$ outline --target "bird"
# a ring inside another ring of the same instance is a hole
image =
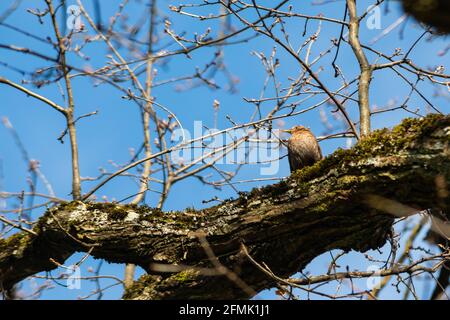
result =
[[[292,134],[287,143],[288,155],[291,173],[299,169],[312,165],[323,158],[321,150],[319,145],[313,133],[307,128],[303,126],[299,125],[300,126],[295,126],[288,130],[281,130],[290,134]]]

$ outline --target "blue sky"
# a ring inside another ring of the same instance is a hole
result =
[[[245,122],[253,112],[253,106],[242,99],[259,97],[265,76],[264,68],[252,52],[263,52],[268,57],[275,45],[268,38],[259,37],[247,43],[225,47],[225,62],[230,73],[239,80],[236,94],[226,90],[227,78],[220,72],[215,81],[224,89],[215,90],[203,86],[187,91],[178,91],[177,86],[185,83],[156,87],[152,93],[156,100],[174,112],[187,129],[192,128],[194,121],[199,120],[211,128],[214,123],[213,103],[216,98],[220,103],[218,118],[219,130],[230,126],[227,115],[237,122]],[[121,98],[124,94],[107,85],[94,87],[91,80],[75,78],[73,82],[77,116],[96,111],[97,115],[80,121],[78,127],[81,176],[98,176],[100,166],[114,172],[110,159],[120,165],[130,160],[129,148],[139,148],[142,138],[139,109],[131,102]],[[65,128],[64,118],[47,106],[9,87],[0,86],[0,117],[7,117],[19,135],[31,158],[40,160],[42,171],[59,197],[70,199],[71,175],[69,143],[61,144],[57,139]],[[0,158],[3,175],[0,179],[1,191],[19,192],[27,189],[28,169],[10,133],[4,126],[0,126]],[[192,178],[174,185],[164,207],[165,210],[177,210],[189,207],[199,208],[207,206],[201,202],[216,197],[224,199],[236,196],[235,190],[225,187],[220,191],[206,186]],[[410,88],[391,71],[387,70],[375,73],[371,89],[371,105],[381,107],[388,105],[392,99],[401,101],[409,94]],[[211,60],[216,48],[193,51],[191,59],[183,55],[171,58],[166,65],[157,65],[157,81],[190,74],[198,67],[202,67]],[[407,50],[424,31],[410,19],[370,47],[391,55],[398,46]],[[46,66],[48,62],[0,48],[0,75],[18,83],[27,78],[4,64],[29,71]],[[42,37],[53,36],[47,19],[42,26],[26,9],[45,8],[44,1],[26,0],[5,22]],[[410,57],[417,65],[433,69],[440,64],[449,67],[448,54],[438,55],[448,44],[446,37],[430,42],[425,38],[417,44]],[[158,1],[161,13],[170,17],[173,29],[179,32],[186,29],[188,38],[195,33],[202,34],[208,27],[217,28],[216,23],[208,20],[200,22],[185,16],[176,16],[167,9],[169,4],[178,5],[179,1]],[[0,44],[23,46],[54,57],[55,53],[50,46],[0,25]],[[403,14],[397,2],[389,2],[389,12],[382,6],[381,29],[361,28],[361,40],[366,44],[379,35]],[[97,192],[98,199],[105,195],[109,200],[126,198],[136,190],[136,184],[124,177],[113,181]],[[341,19],[343,12],[343,2],[339,1],[324,5],[311,5],[310,0],[294,4],[294,8],[306,14],[318,14]],[[88,45],[84,53],[91,58],[87,62],[71,53],[68,58],[69,63],[81,67],[89,65],[96,67],[102,66],[108,53],[104,45]],[[307,125],[318,137],[326,132],[317,111],[286,119],[286,127],[296,124]],[[287,85],[289,77],[298,76],[299,65],[278,47],[277,56],[281,61],[277,77],[282,84]],[[302,36],[304,26],[302,21],[291,19],[286,24],[292,43],[297,46],[318,29],[318,22],[309,21],[306,38]],[[95,285],[84,281],[81,290],[68,290],[58,285],[44,293],[43,298],[71,299],[87,294]],[[338,38],[339,31],[334,24],[322,23],[320,36],[311,53],[312,58],[330,46],[332,38]],[[315,66],[321,80],[335,90],[340,84],[330,64],[334,54],[330,54]],[[338,63],[349,80],[358,73],[358,65],[350,49],[344,46],[339,54]],[[400,111],[380,114],[373,118],[373,128],[391,127],[410,114]],[[449,97],[434,97],[434,88],[425,82],[419,85],[420,91],[445,113],[448,112]],[[38,89],[26,86],[59,103],[63,104],[57,85],[45,86]],[[329,254],[324,254],[308,266],[309,271],[319,275],[329,261]],[[346,139],[334,139],[320,143],[325,155],[346,144]],[[136,1],[131,1],[126,10],[130,20],[142,17],[142,6]],[[250,179],[259,177],[259,166],[253,165],[243,169],[238,179]],[[103,1],[103,20],[114,13],[120,0]],[[365,270],[359,254],[350,254],[341,263]],[[426,113],[426,103],[415,93],[408,103],[411,109],[419,108],[422,114]],[[101,273],[122,276],[123,266],[104,263]],[[118,286],[105,292],[104,298],[120,298],[122,288]],[[82,270],[83,275],[88,274],[87,266],[96,267],[98,261],[89,258]],[[285,158],[277,177],[290,175]],[[357,104],[350,104],[348,108],[353,118],[357,118]],[[250,190],[258,183],[237,185],[241,191]],[[147,203],[154,206],[157,199],[156,194],[148,194]],[[0,3],[0,12],[4,11],[13,1],[5,0]],[[333,125],[340,126],[332,117],[329,107],[323,107]],[[67,266],[81,258],[79,254],[67,260]],[[269,102],[260,108],[267,113],[273,106]],[[88,191],[95,183],[83,184],[83,192]],[[17,200],[7,200],[8,209],[17,204]],[[387,290],[386,297],[396,297],[394,290]],[[37,191],[47,192],[41,182]],[[86,8],[91,11],[90,1],[84,1]],[[376,55],[368,54],[371,62],[377,59]],[[366,9],[365,2],[359,8],[360,13]],[[252,32],[246,32],[241,38],[251,36]],[[274,297],[269,292],[260,297]],[[274,92],[270,88],[265,95],[269,96]],[[241,26],[238,21],[233,21],[237,28]],[[160,109],[159,116],[166,116]],[[35,218],[42,211],[35,211]],[[413,83],[416,79],[408,75]]]

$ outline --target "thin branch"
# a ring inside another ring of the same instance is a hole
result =
[[[7,79],[2,77],[0,77],[0,83],[2,83],[10,86],[23,92],[28,95],[41,101],[52,107],[54,109],[66,116],[67,112],[67,110],[63,107],[55,103],[49,99],[42,96],[26,88]]]

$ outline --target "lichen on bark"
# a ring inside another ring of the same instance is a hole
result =
[[[313,166],[293,173],[288,179],[277,184],[255,189],[211,208],[173,212],[163,212],[158,209],[129,205],[71,202],[49,209],[39,220],[33,230],[38,236],[20,233],[0,242],[0,285],[6,289],[23,279],[38,272],[57,268],[49,261],[50,257],[61,263],[76,251],[90,252],[93,257],[117,263],[132,263],[141,266],[147,273],[125,292],[124,299],[141,299],[207,298],[211,299],[250,298],[248,293],[224,276],[210,276],[194,271],[212,267],[197,235],[202,233],[222,265],[231,270],[256,292],[273,286],[274,281],[258,270],[241,251],[241,244],[245,244],[254,260],[268,264],[272,271],[280,277],[287,277],[303,268],[315,257],[331,249],[355,250],[362,251],[381,247],[389,236],[394,217],[369,207],[365,196],[373,194],[393,199],[416,208],[444,209],[448,207],[449,198],[436,201],[435,178],[441,175],[448,185],[450,178],[449,152],[450,132],[450,116],[429,115],[423,119],[407,119],[392,130],[387,129],[376,131],[349,150],[338,150]],[[155,263],[190,266],[188,270],[171,273],[160,273],[151,268]]]

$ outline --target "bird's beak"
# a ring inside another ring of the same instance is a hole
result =
[[[288,130],[281,130],[281,132],[285,132],[291,134],[291,130],[290,129]]]

